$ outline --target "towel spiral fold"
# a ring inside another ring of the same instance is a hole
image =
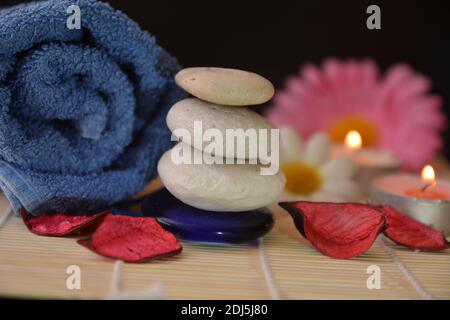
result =
[[[165,126],[165,116],[169,107],[184,96],[174,83],[172,78],[179,68],[178,63],[156,44],[155,39],[122,13],[113,9],[107,4],[91,0],[47,0],[0,10],[0,186],[16,211],[23,208],[34,214],[52,211],[79,212],[94,211],[127,198],[139,191],[156,175],[156,164],[160,156],[170,145],[170,133]],[[67,8],[74,5],[80,7],[81,29],[69,29]]]

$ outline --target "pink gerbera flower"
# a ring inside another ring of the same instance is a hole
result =
[[[342,62],[330,58],[319,68],[312,65],[305,66],[301,71],[299,76],[288,79],[285,89],[276,94],[273,108],[269,109],[268,116],[275,124],[292,126],[305,138],[319,131],[326,131],[334,142],[343,142],[346,134],[352,130],[356,130],[361,134],[364,146],[373,146],[389,150],[403,161],[406,168],[417,169],[430,160],[442,145],[441,131],[445,124],[445,117],[441,109],[441,98],[428,94],[431,84],[430,80],[412,70],[409,66],[401,64],[391,67],[382,78],[377,67],[371,60]]]

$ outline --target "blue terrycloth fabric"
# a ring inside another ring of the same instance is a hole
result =
[[[156,44],[155,39],[122,13],[111,8],[108,4],[92,0],[49,0],[20,5],[0,11],[0,186],[16,211],[23,208],[34,214],[57,211],[76,213],[98,210],[127,198],[140,191],[156,174],[156,167],[159,157],[170,145],[170,133],[165,124],[167,109],[185,95],[174,84],[173,77],[179,68],[178,63]],[[67,19],[72,15],[66,11],[70,5],[77,5],[81,10],[81,30],[67,28]]]

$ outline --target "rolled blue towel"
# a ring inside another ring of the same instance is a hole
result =
[[[170,133],[165,124],[165,116],[171,105],[183,98],[184,93],[174,85],[173,77],[179,68],[178,63],[156,44],[155,39],[122,13],[111,8],[108,4],[92,0],[50,0],[34,2],[0,10],[0,185],[16,212],[22,207],[33,214],[61,211],[75,213],[96,211],[126,199],[143,189],[148,182],[156,176],[156,165],[161,154],[170,147]],[[67,20],[72,16],[68,8],[73,5],[79,6],[81,15],[81,29],[68,29]]]

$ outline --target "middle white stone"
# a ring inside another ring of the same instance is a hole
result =
[[[277,144],[271,142],[273,138],[272,131],[275,127],[269,123],[266,119],[250,109],[218,105],[210,103],[194,98],[189,98],[178,102],[169,111],[167,117],[167,125],[174,135],[180,140],[203,152],[216,156],[221,157],[245,159],[259,159],[268,157],[272,150]],[[189,139],[185,139],[187,134]]]

